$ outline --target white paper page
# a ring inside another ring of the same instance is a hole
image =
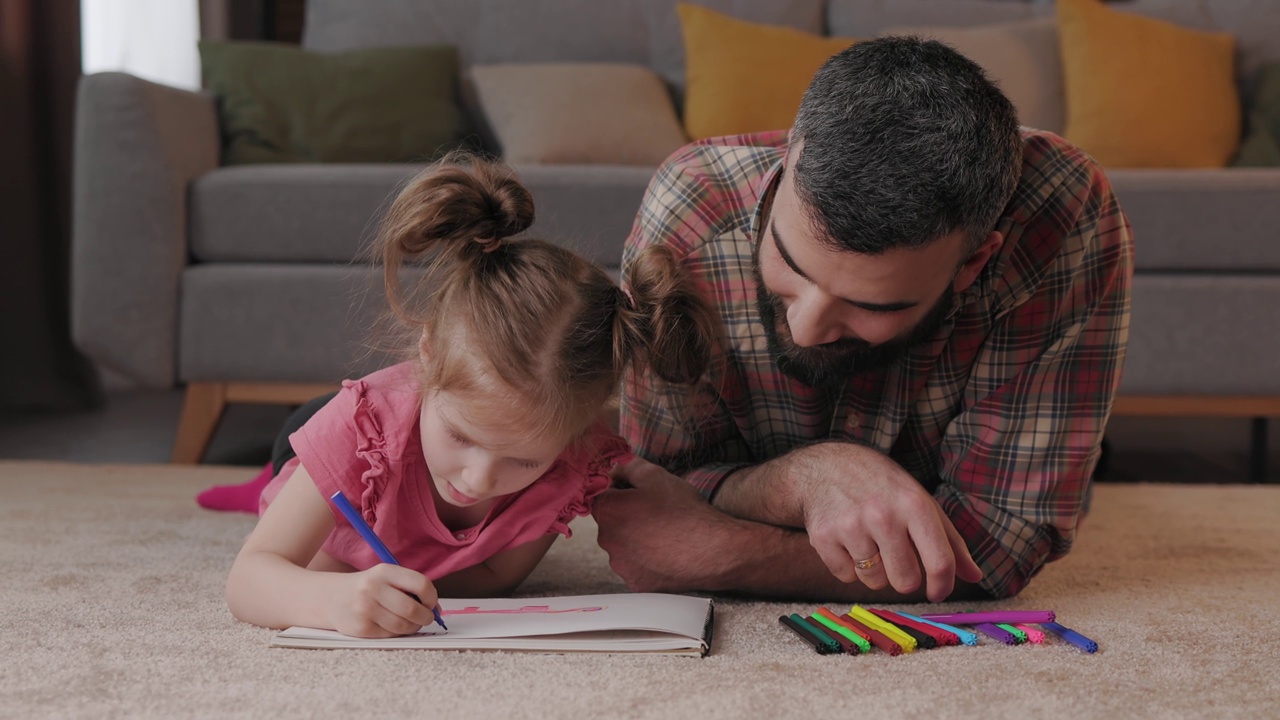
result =
[[[557,635],[607,630],[645,630],[669,633],[701,640],[709,606],[708,599],[656,593],[539,598],[497,599],[440,599],[444,620],[450,630],[446,633],[434,624],[423,629],[420,634],[411,638],[414,642],[429,642],[434,635],[453,643],[470,639],[502,638]],[[349,637],[333,631],[299,627],[292,627],[279,634],[284,637],[341,640]]]
[[[496,650],[544,652],[633,652],[702,655],[707,647],[701,640],[661,632],[626,630],[499,638],[452,638],[448,635],[417,635],[384,639],[365,639],[337,636],[337,640],[303,637],[291,637],[281,633],[277,635],[272,644],[279,647],[332,649],[378,649]]]

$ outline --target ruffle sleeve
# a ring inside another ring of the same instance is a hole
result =
[[[388,470],[387,441],[375,407],[368,394],[368,386],[364,380],[345,380],[342,386],[355,394],[353,417],[355,432],[355,455],[368,466],[362,473],[360,480],[361,488],[358,506],[365,521],[372,526],[376,521],[376,509]]]
[[[572,471],[581,474],[581,482],[577,485],[577,490],[563,507],[548,531],[562,534],[566,537],[573,536],[568,524],[578,517],[589,514],[594,499],[611,485],[611,473],[614,467],[630,461],[634,456],[627,442],[616,434],[606,432],[593,442],[593,453],[583,462],[571,463]]]

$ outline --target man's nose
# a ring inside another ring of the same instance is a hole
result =
[[[814,291],[803,293],[794,300],[787,311],[787,320],[793,342],[800,347],[811,347],[836,341],[841,338],[841,330],[839,325],[829,319],[832,307],[831,302],[814,289]]]

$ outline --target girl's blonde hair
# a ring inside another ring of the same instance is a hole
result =
[[[572,441],[580,437],[598,416],[629,366],[647,365],[657,377],[672,383],[693,384],[706,372],[718,326],[714,311],[666,247],[652,247],[641,253],[627,271],[628,295],[598,266],[560,246],[540,239],[513,238],[533,224],[534,208],[531,195],[506,165],[454,153],[417,176],[396,198],[383,221],[377,241],[389,303],[395,317],[420,338],[424,389],[461,393],[501,411],[532,434],[556,433]],[[430,255],[423,303],[415,303],[405,296],[400,277],[404,264]]]

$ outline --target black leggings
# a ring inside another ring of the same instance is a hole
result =
[[[289,441],[289,435],[299,429],[318,411],[337,395],[337,391],[312,399],[298,408],[287,418],[274,443],[271,457],[273,476],[278,475],[283,465],[297,455]]]

